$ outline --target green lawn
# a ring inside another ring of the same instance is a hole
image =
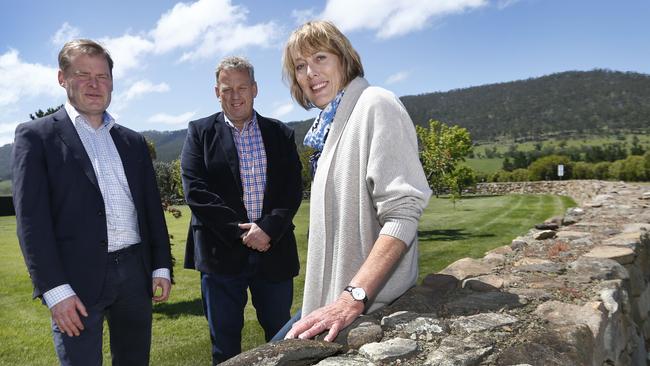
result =
[[[441,269],[453,261],[466,256],[481,257],[485,251],[509,243],[515,236],[525,233],[531,227],[549,217],[563,213],[573,202],[569,199],[550,196],[514,196],[468,198],[454,204],[448,199],[432,199],[422,219],[420,226],[420,277]],[[31,286],[15,235],[15,217],[0,217],[0,343],[0,365],[52,365],[56,363],[49,330],[49,311],[36,300],[31,300]],[[173,253],[177,260],[175,271],[175,283],[169,302],[155,306],[151,365],[204,365],[210,363],[210,344],[207,325],[202,313],[199,285],[199,276],[196,271],[181,269],[189,214],[187,207],[180,207],[184,215],[179,219],[167,217],[170,233],[173,237]],[[295,220],[301,260],[301,274],[295,281],[295,290],[294,310],[300,306],[304,281],[304,264],[309,205],[305,200]],[[244,331],[243,348],[249,349],[263,343],[263,335],[255,318],[254,309],[249,306],[246,310],[246,323]],[[105,363],[110,365],[108,348],[104,347]]]

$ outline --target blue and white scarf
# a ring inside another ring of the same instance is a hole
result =
[[[344,93],[344,90],[339,91],[335,97],[320,113],[305,136],[303,143],[307,146],[311,147],[318,151],[322,151],[329,131],[341,99]]]

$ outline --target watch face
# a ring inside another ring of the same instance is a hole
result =
[[[365,292],[363,288],[353,288],[351,292],[354,299],[359,300],[363,300],[366,296]]]

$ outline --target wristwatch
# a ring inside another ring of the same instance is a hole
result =
[[[350,293],[352,296],[354,300],[361,301],[365,304],[367,302],[368,298],[364,289],[360,287],[347,286],[344,290]]]

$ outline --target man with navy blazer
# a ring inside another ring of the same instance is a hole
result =
[[[168,298],[171,286],[170,275],[172,265],[169,240],[152,164],[144,138],[139,134],[118,124],[106,110],[110,103],[113,86],[112,71],[113,61],[103,47],[90,40],[75,40],[65,44],[59,55],[59,83],[67,91],[66,105],[54,114],[17,126],[12,154],[13,196],[16,211],[17,233],[25,261],[34,286],[34,297],[40,297],[51,310],[53,338],[58,358],[62,365],[102,365],[102,332],[104,317],[109,323],[111,353],[114,365],[148,365],[151,339],[152,301],[163,301]]]
[[[203,304],[211,335],[213,363],[217,364],[241,352],[241,333],[244,323],[243,313],[247,300],[247,290],[251,291],[252,301],[267,341],[289,320],[293,293],[293,278],[300,272],[292,220],[300,205],[302,197],[301,165],[296,149],[293,131],[281,122],[261,116],[253,110],[253,100],[258,93],[252,65],[242,57],[227,57],[221,61],[216,70],[217,83],[215,90],[223,111],[189,123],[187,138],[181,154],[181,168],[185,197],[192,213],[186,249],[185,267],[200,271]]]

